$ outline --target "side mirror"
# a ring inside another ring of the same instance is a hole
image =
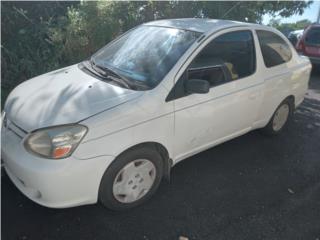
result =
[[[185,88],[188,93],[194,93],[203,94],[208,93],[210,89],[210,85],[208,81],[199,79],[190,79],[186,81],[186,83]]]

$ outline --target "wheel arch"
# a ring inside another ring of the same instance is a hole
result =
[[[289,99],[288,100],[292,103],[293,109],[295,106],[295,96],[294,95],[290,95],[288,96],[283,100]]]
[[[166,147],[162,144],[158,142],[154,142],[150,141],[151,142],[145,142],[139,143],[135,145],[131,146],[120,153],[117,157],[131,150],[138,148],[145,147],[155,149],[160,155],[163,161],[164,165],[164,178],[168,180],[170,179],[170,175],[171,167],[173,166],[173,162],[171,158],[170,157],[169,152]]]
[[[277,109],[284,101],[288,100],[291,104],[291,113],[293,113],[295,106],[295,99],[294,95],[290,95],[284,98],[283,99],[275,108],[273,111],[273,112],[269,120],[270,121],[273,115]]]

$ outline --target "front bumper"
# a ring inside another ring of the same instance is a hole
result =
[[[9,177],[19,190],[29,198],[41,205],[54,208],[62,208],[96,203],[98,198],[98,192],[101,179],[105,171],[115,157],[109,156],[101,156],[83,160],[79,160],[72,156],[68,158],[60,160],[48,160],[34,156],[26,151],[23,145],[23,141],[13,132],[9,130],[3,130],[1,134],[2,142],[2,148],[1,152],[5,170]]]

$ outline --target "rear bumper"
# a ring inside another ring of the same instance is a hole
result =
[[[308,56],[308,58],[309,58],[311,63],[314,64],[320,64],[320,57],[314,57]]]
[[[101,156],[84,160],[80,160],[73,157],[60,160],[49,160],[37,157],[30,154],[25,150],[21,141],[16,135],[9,131],[2,131],[2,156],[4,168],[8,176],[19,190],[30,199],[39,204],[47,207],[58,208],[63,208],[95,203],[97,202],[100,182],[105,171],[114,158],[111,156]]]

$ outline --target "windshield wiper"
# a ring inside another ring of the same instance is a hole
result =
[[[118,84],[130,89],[135,89],[135,87],[131,82],[131,81],[122,76],[117,72],[109,67],[105,67],[97,64],[91,59],[90,60],[91,66],[94,70],[107,79],[109,79],[117,83]]]

